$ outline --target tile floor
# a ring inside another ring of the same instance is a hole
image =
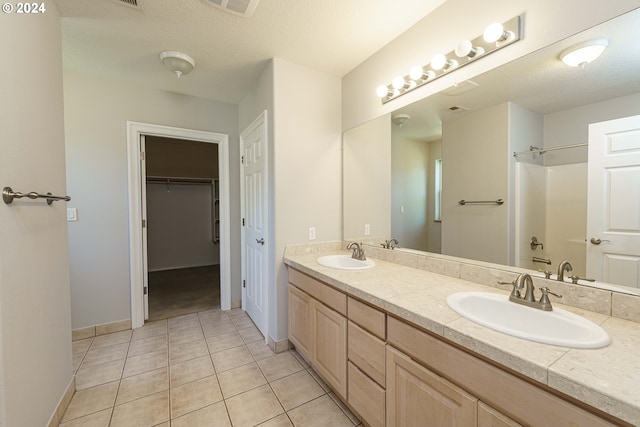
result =
[[[326,385],[295,351],[275,354],[264,343],[264,339],[249,317],[241,310],[222,311],[215,309],[148,323],[142,328],[109,334],[73,342],[73,362],[76,373],[76,392],[62,420],[61,427],[144,426],[178,427],[221,426],[360,426],[360,421],[342,404]]]

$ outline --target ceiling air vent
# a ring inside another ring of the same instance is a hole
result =
[[[250,17],[256,9],[259,0],[207,0],[210,4],[227,12],[244,17]]]
[[[142,4],[143,0],[114,0],[116,3],[123,4],[130,7],[141,10],[143,9],[143,5]]]

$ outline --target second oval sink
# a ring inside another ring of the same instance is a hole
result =
[[[510,302],[507,295],[484,292],[461,292],[450,295],[447,299],[447,304],[460,315],[474,322],[503,333],[541,343],[574,348],[597,348],[607,346],[611,341],[607,332],[598,325],[585,318],[565,310],[556,308],[551,311],[544,311]]]
[[[350,255],[328,255],[317,258],[317,262],[321,265],[333,268],[347,270],[358,270],[367,269],[375,266],[375,262],[372,260],[360,260],[352,258]]]

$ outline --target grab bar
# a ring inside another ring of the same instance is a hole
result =
[[[32,199],[43,198],[47,200],[47,204],[50,205],[55,201],[61,200],[68,201],[72,200],[70,196],[55,196],[50,193],[43,195],[36,192],[23,193],[19,192],[14,192],[11,187],[3,187],[2,195],[3,201],[7,204],[11,204],[14,199],[26,197]]]
[[[463,199],[458,202],[460,205],[473,204],[494,204],[501,205],[504,203],[504,199],[498,199],[494,201],[468,201]]]

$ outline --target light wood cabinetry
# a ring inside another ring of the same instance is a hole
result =
[[[388,345],[387,350],[387,408],[386,423],[387,427],[438,426],[465,427],[477,425],[477,399],[452,383],[441,377],[415,362],[411,358]]]
[[[311,360],[312,350],[312,298],[307,294],[301,291],[294,286],[289,285],[288,302],[288,333],[289,339],[295,346],[297,351],[307,360]]]
[[[311,361],[313,367],[333,388],[336,393],[347,399],[347,321],[345,317],[316,301],[313,305],[313,313],[315,326],[314,341],[313,345],[314,349]]]
[[[289,316],[288,321],[289,339],[295,345],[297,351],[307,359],[311,365],[342,399],[347,399],[347,320],[345,316],[346,312],[346,295],[318,281],[295,270],[289,269],[289,287],[288,298]]]
[[[294,269],[289,269],[289,339],[336,393],[371,427],[449,426],[474,427],[562,426],[585,427],[608,427],[628,424],[618,423],[616,419],[506,370],[484,358],[373,307]]]
[[[483,402],[479,402],[478,407],[478,427],[523,427],[522,425],[510,419],[504,415],[487,405]]]
[[[349,361],[348,364],[348,402],[351,406],[362,418],[370,427],[383,427],[385,424],[385,404],[386,395],[385,390],[367,376],[355,365]]]

